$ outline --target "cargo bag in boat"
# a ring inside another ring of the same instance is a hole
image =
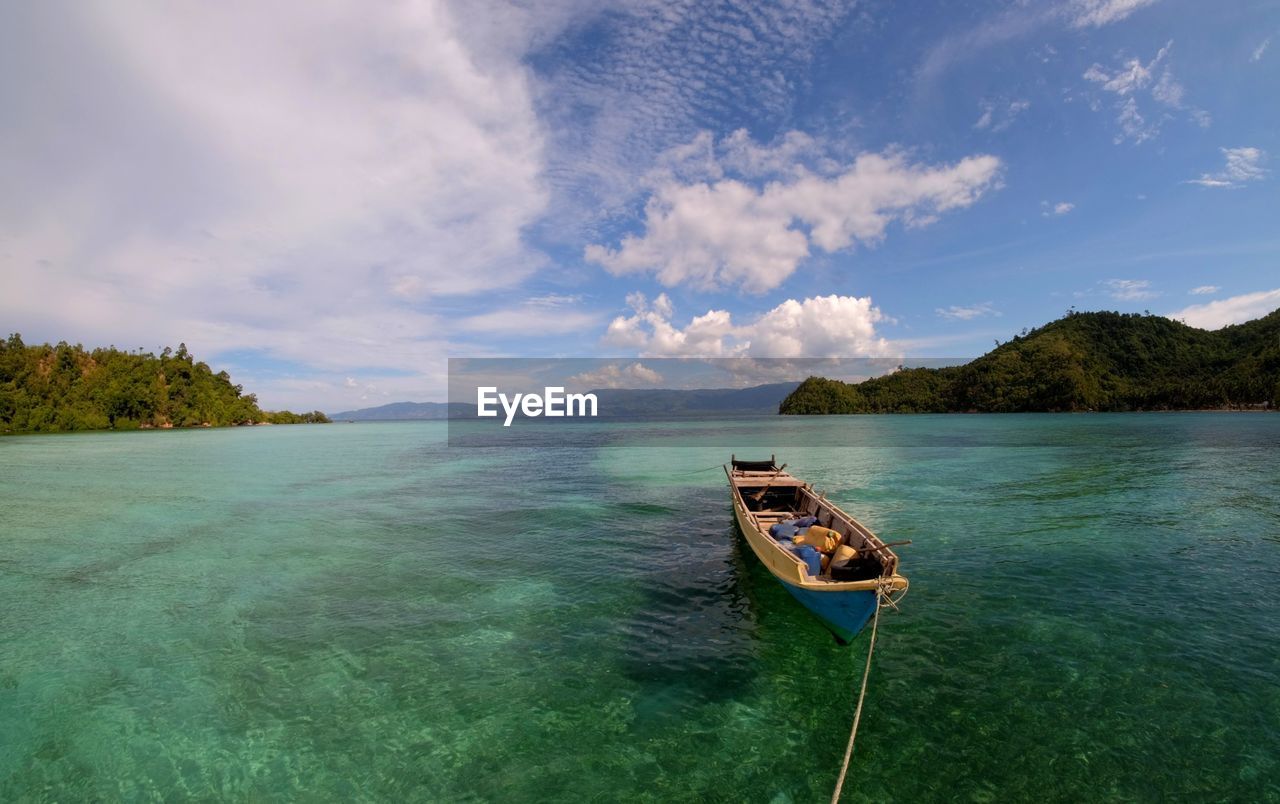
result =
[[[788,522],[780,522],[771,526],[769,531],[771,536],[779,540],[789,540],[794,538],[799,530],[796,527]]]
[[[829,566],[829,574],[832,580],[839,581],[854,581],[871,580],[881,576],[883,569],[879,561],[872,557],[856,557],[843,560],[833,560]]]
[[[820,553],[810,545],[801,545],[793,548],[794,554],[802,560],[806,565],[807,570],[809,574],[815,577],[819,576],[822,571],[822,557]]]
[[[808,528],[804,535],[795,537],[796,543],[809,545],[821,553],[832,553],[841,545],[842,537],[839,532],[820,526],[815,525]]]

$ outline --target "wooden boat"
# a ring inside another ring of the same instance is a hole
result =
[[[898,573],[899,558],[879,537],[801,480],[776,467],[776,461],[742,461],[735,458],[724,468],[729,479],[737,524],[758,559],[798,601],[819,618],[843,642],[850,642],[862,629],[876,610],[878,594],[884,594],[892,603],[904,595],[909,585],[907,579]],[[836,532],[842,549],[836,551],[844,557],[855,551],[855,562],[830,560],[816,575],[791,546],[771,536],[770,529],[776,524],[804,517],[817,517],[817,524]]]

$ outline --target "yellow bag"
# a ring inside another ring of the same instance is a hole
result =
[[[810,527],[804,534],[798,535],[793,539],[795,544],[806,544],[812,546],[821,553],[829,554],[842,544],[842,537],[840,533],[831,529],[815,525]]]
[[[852,559],[858,556],[858,552],[855,548],[841,544],[834,553],[833,561],[842,562]]]

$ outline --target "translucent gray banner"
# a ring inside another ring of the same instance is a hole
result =
[[[855,383],[912,369],[936,369],[968,362],[966,358],[863,357],[786,359],[778,358],[449,358],[448,437],[450,446],[477,447],[508,446],[530,447],[679,446],[692,439],[699,446],[741,444],[744,448],[777,442],[831,444],[829,429],[801,423],[796,416],[780,416],[780,406],[805,379],[812,377]]]

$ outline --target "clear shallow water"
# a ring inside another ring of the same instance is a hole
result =
[[[1280,800],[1280,416],[1184,415],[868,417],[677,423],[665,448],[448,449],[442,422],[0,438],[0,800],[155,799],[826,801],[847,737],[866,639],[844,650],[759,567],[734,529],[721,464],[741,432],[753,455],[773,452],[888,539],[914,539],[902,552],[912,587],[900,614],[885,615],[846,800]],[[811,443],[861,443],[863,447],[798,448],[797,432]]]

